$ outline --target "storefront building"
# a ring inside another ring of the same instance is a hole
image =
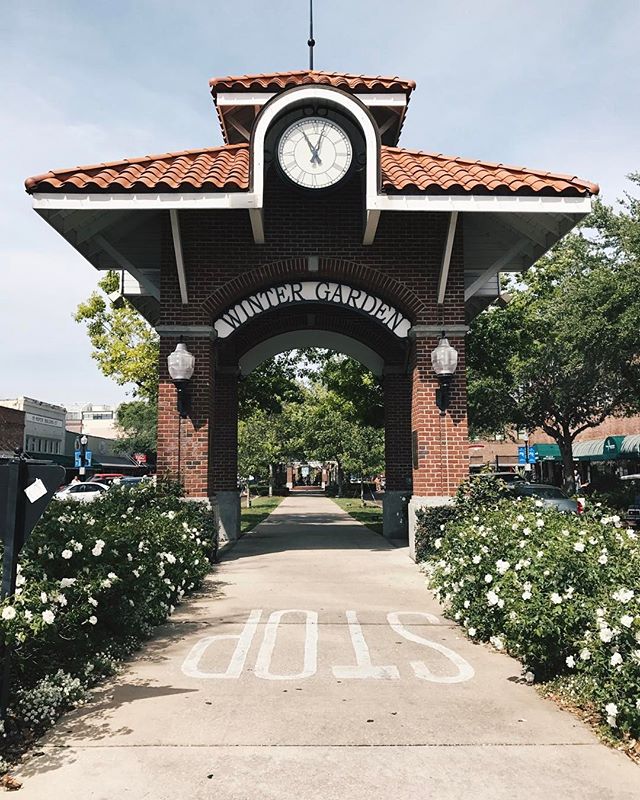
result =
[[[469,472],[464,371],[465,335],[469,321],[499,295],[499,273],[526,269],[589,212],[597,186],[574,177],[400,148],[398,139],[415,83],[404,79],[309,71],[212,79],[210,87],[222,129],[224,145],[47,173],[26,181],[35,210],[98,269],[122,269],[122,293],[157,330],[161,338],[158,444],[158,472],[182,478],[190,497],[208,499],[218,505],[223,534],[234,539],[240,530],[237,478],[237,380],[275,353],[311,345],[340,351],[357,359],[384,379],[386,453],[385,536],[404,537],[415,507],[446,502]],[[181,420],[176,409],[176,389],[167,372],[167,357],[181,341],[195,357],[187,418]],[[439,380],[432,366],[432,354],[444,333],[458,355],[457,369],[444,388],[450,401],[444,414],[435,403]]]

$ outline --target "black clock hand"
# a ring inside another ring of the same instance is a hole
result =
[[[315,148],[315,156],[317,157],[318,163],[322,163],[321,162],[319,155],[320,145],[326,129],[326,123],[325,123],[322,128],[320,136],[319,136],[317,144]]]
[[[311,163],[315,163],[313,162],[318,159],[317,153],[306,133],[303,128],[302,132],[305,139],[310,149],[312,154]]]

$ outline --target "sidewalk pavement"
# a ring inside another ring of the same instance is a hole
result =
[[[350,518],[328,498],[299,493],[284,500],[275,512],[226,554],[200,594],[185,604],[117,678],[95,692],[95,702],[62,718],[15,774],[24,782],[20,800],[113,800],[120,797],[136,800],[268,800],[286,798],[309,800],[509,799],[622,800],[640,797],[640,769],[619,753],[605,748],[577,718],[564,712],[519,681],[520,665],[513,659],[467,640],[456,626],[445,619],[404,547],[397,549]]]

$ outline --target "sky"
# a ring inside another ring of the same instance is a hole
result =
[[[52,169],[223,143],[208,88],[209,77],[307,68],[308,0],[181,0],[0,0],[0,285],[0,398],[24,395],[54,403],[116,403],[126,398],[126,390],[100,374],[83,328],[73,321],[74,308],[94,290],[99,274],[32,210],[23,179]],[[626,0],[315,0],[315,68],[368,74],[395,75],[417,81],[400,142],[401,146],[574,174],[600,183],[605,202],[614,203],[629,186],[625,174],[640,170],[640,2]]]

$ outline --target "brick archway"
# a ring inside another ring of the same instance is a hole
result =
[[[293,280],[328,279],[350,284],[376,294],[402,311],[414,324],[426,318],[428,310],[424,301],[404,284],[386,274],[382,271],[356,262],[335,258],[318,257],[316,270],[310,271],[310,257],[300,257],[280,260],[266,264],[243,273],[225,283],[208,296],[200,306],[206,315],[213,317],[253,292],[261,290],[282,281]]]

